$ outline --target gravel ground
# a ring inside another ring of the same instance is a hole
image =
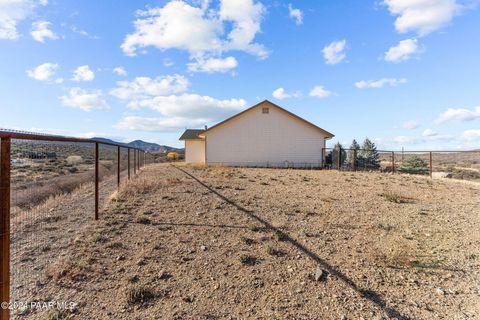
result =
[[[76,227],[78,220],[62,219],[51,223],[60,229],[70,230],[70,245],[54,240],[48,252],[54,252],[62,244],[62,253],[43,266],[42,251],[36,252],[37,267],[42,277],[35,290],[35,298],[42,301],[74,301],[76,305],[72,313],[55,313],[25,309],[18,319],[66,319],[70,317],[81,319],[478,319],[480,312],[480,184],[402,175],[300,170],[211,168],[159,164],[146,167],[137,178],[112,197],[97,223],[92,222]],[[72,209],[82,197],[72,197],[68,204],[56,204],[72,210],[69,216],[80,214]]]

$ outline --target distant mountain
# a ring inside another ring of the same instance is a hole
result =
[[[152,152],[162,152],[179,151],[183,151],[183,149],[176,148],[164,145],[160,145],[156,143],[151,143],[140,140],[136,140],[129,143],[127,144],[133,147]]]
[[[112,143],[119,143],[128,146],[141,149],[146,151],[153,152],[159,152],[163,153],[173,151],[177,151],[183,152],[183,149],[171,147],[170,146],[162,145],[155,143],[146,142],[141,140],[137,140],[127,143],[122,143],[114,141],[110,139],[99,137],[94,137],[93,140],[96,140],[101,142]]]

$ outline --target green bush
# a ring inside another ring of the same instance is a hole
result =
[[[400,172],[404,173],[425,175],[429,173],[429,170],[427,162],[417,156],[411,156],[411,157],[404,161],[401,166],[399,170]]]

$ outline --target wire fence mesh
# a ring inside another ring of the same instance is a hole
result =
[[[40,299],[38,291],[48,278],[48,267],[53,258],[63,254],[60,243],[71,242],[68,230],[60,230],[56,227],[52,226],[52,222],[65,221],[61,224],[67,228],[74,228],[73,219],[92,219],[92,215],[75,217],[66,215],[67,211],[59,209],[64,197],[73,191],[80,188],[86,192],[93,194],[93,171],[94,151],[91,144],[79,143],[51,142],[42,142],[30,140],[20,140],[12,139],[11,144],[11,235],[10,246],[11,274],[10,278],[11,286],[11,301],[34,301]],[[85,204],[92,206],[94,199],[90,197]]]
[[[12,139],[0,130],[1,137],[0,150],[0,196],[1,271],[0,276],[2,301],[19,302],[47,301],[49,297],[42,296],[42,288],[49,281],[54,280],[57,272],[64,272],[61,266],[52,267],[52,263],[60,257],[67,263],[66,248],[73,246],[77,243],[75,230],[87,225],[95,218],[97,193],[101,209],[112,192],[116,190],[120,182],[125,182],[146,163],[147,155],[138,150],[118,145],[108,145],[83,139],[47,136],[36,136],[30,140],[22,136],[29,133],[20,133],[22,138]],[[8,310],[1,310],[0,318],[8,318]],[[15,308],[14,315],[21,314],[22,308]],[[95,188],[96,177],[100,188]],[[69,276],[77,277],[82,275],[77,274]],[[98,144],[98,154],[95,152]],[[98,171],[94,170],[98,164]]]
[[[395,172],[410,174],[429,175],[433,177],[458,179],[476,181],[480,181],[480,152],[469,151],[396,151],[354,149],[332,148],[324,148],[323,153],[324,164],[322,168],[331,169],[339,169],[343,170]]]

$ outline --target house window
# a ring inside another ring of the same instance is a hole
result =
[[[265,114],[269,114],[269,108],[262,108],[262,113]]]

